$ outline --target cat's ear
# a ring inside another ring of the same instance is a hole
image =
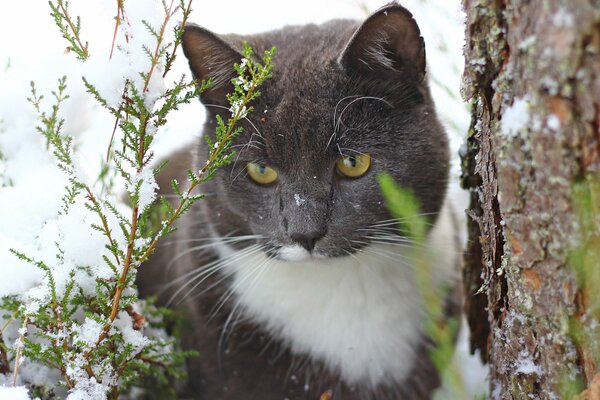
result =
[[[425,50],[424,41],[420,34],[419,28],[411,13],[403,7],[395,3],[391,3],[377,11],[364,22],[353,35],[340,56],[339,61],[341,66],[348,72],[371,73],[401,72],[411,75],[420,82],[424,78],[425,72]]]
[[[190,68],[195,79],[199,81],[211,79],[213,85],[201,94],[203,102],[221,105],[228,105],[225,94],[234,92],[234,88],[231,80],[237,75],[233,67],[234,63],[240,63],[242,59],[242,55],[217,35],[203,28],[193,24],[187,24],[184,28],[182,40],[183,51],[189,62]]]

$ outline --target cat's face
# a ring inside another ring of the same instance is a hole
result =
[[[349,21],[336,21],[319,27],[311,26],[246,38],[252,46],[260,51],[273,45],[278,47],[273,76],[261,89],[262,96],[252,104],[256,110],[242,124],[245,132],[234,140],[235,161],[219,171],[215,179],[206,186],[208,194],[204,212],[218,235],[254,235],[254,241],[272,256],[289,261],[349,255],[369,244],[379,241],[396,242],[398,234],[384,203],[377,180],[378,173],[388,172],[403,186],[410,189],[420,201],[422,213],[434,215],[439,210],[445,193],[448,165],[448,152],[445,134],[437,121],[424,78],[424,47],[415,23],[405,10],[397,6],[375,14],[361,26]],[[187,28],[183,43],[193,71],[197,77],[206,78],[217,68],[214,59],[222,54],[227,67],[242,58],[234,50],[215,36],[199,28]],[[215,132],[214,115],[219,113],[225,118],[223,96],[225,88],[218,87],[202,96],[209,112],[205,132]],[[240,46],[240,37],[229,37],[232,46]],[[201,158],[207,155],[206,144],[200,144]],[[213,61],[209,68],[206,59]]]

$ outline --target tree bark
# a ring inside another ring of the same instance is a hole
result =
[[[467,16],[464,85],[464,97],[472,102],[473,118],[463,162],[463,185],[471,190],[469,232],[470,238],[465,271],[466,310],[472,333],[471,350],[479,349],[490,364],[490,397],[496,399],[531,399],[594,398],[592,393],[599,393],[600,347],[600,176],[600,0],[463,0]]]

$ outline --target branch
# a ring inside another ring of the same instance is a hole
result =
[[[176,57],[176,52],[181,42],[182,38],[183,30],[185,26],[190,13],[191,13],[191,8],[192,0],[190,0],[187,7],[183,12],[183,18],[180,24],[176,29],[176,37],[173,46],[171,54],[167,55],[166,59],[165,68],[163,72],[163,79],[165,76],[169,72]]]
[[[109,60],[112,59],[114,49],[116,41],[118,30],[121,20],[122,16],[124,19],[124,15],[123,0],[117,0],[117,15],[115,18],[115,26],[114,30],[113,37],[110,54],[109,56]]]
[[[174,1],[175,0],[171,0],[171,2],[168,10],[161,26],[156,45],[154,53],[152,57],[150,70],[148,74],[146,75],[144,85],[143,92],[147,91],[150,80],[156,66],[158,62],[161,51],[161,46],[164,36],[167,25],[172,15],[172,9]]]

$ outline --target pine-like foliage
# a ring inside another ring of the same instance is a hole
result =
[[[83,78],[88,93],[115,118],[115,130],[102,172],[92,185],[78,164],[72,137],[64,132],[65,121],[61,117],[61,106],[68,97],[67,76],[59,79],[57,90],[51,93],[53,103],[50,110],[43,109],[42,98],[32,81],[30,101],[39,116],[38,130],[67,180],[60,213],[67,219],[75,204],[83,204],[88,215],[89,229],[99,233],[105,241],[102,265],[73,265],[64,256],[63,242],[57,236],[54,259],[35,259],[19,249],[12,249],[14,255],[44,272],[43,282],[23,295],[2,298],[1,308],[8,322],[0,333],[10,324],[19,324],[19,337],[15,344],[2,344],[0,355],[0,373],[14,375],[14,383],[26,384],[34,396],[49,398],[65,393],[75,399],[115,399],[150,380],[160,386],[154,390],[166,397],[172,396],[173,382],[181,377],[183,359],[191,354],[177,350],[177,342],[161,330],[170,313],[138,298],[134,283],[138,270],[153,252],[159,241],[174,230],[174,223],[202,197],[193,193],[196,188],[214,175],[218,168],[230,162],[234,156],[231,147],[232,138],[241,132],[238,121],[252,111],[251,101],[260,95],[259,86],[271,76],[271,61],[276,49],[266,52],[260,62],[254,61],[251,48],[246,44],[239,64],[232,66],[239,76],[233,80],[235,90],[229,97],[231,116],[227,120],[219,119],[216,135],[207,163],[198,171],[188,170],[189,183],[184,190],[176,180],[171,185],[179,198],[175,207],[164,199],[156,199],[156,175],[164,165],[153,165],[153,139],[173,111],[194,99],[209,86],[210,82],[187,81],[183,77],[158,95],[150,95],[153,82],[164,77],[171,68],[183,32],[179,24],[174,30],[174,42],[166,42],[165,35],[169,20],[176,16],[185,23],[191,10],[191,1],[181,0],[178,4],[163,2],[165,17],[159,29],[143,22],[155,41],[155,47],[143,47],[150,61],[149,70],[140,73],[138,81],[126,80],[123,86],[121,103],[113,106],[89,79]],[[80,39],[81,20],[76,17],[75,24],[68,12],[68,3],[58,0],[50,3],[53,19],[79,60],[90,62],[87,44]],[[56,371],[56,378],[41,385],[33,385],[19,375],[20,364],[25,360]],[[129,203],[128,208],[118,202],[113,182],[115,177],[123,182]],[[123,1],[118,1],[117,27],[125,13]],[[150,206],[158,202],[164,206],[158,218]]]

